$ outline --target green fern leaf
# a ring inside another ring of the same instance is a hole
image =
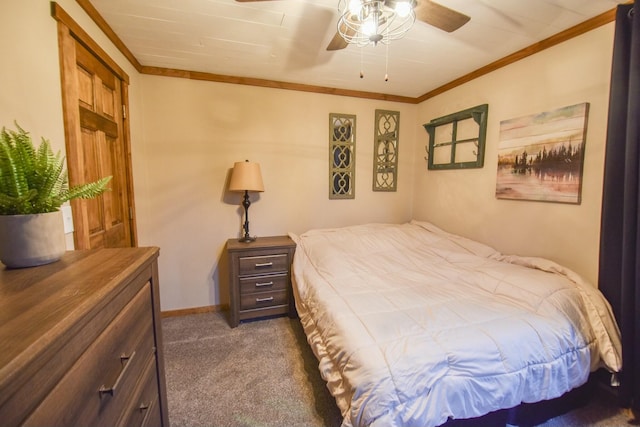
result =
[[[62,202],[73,199],[77,198],[88,199],[95,197],[103,192],[108,190],[107,185],[112,178],[113,177],[109,176],[94,182],[76,186],[72,187],[66,192],[62,192]]]
[[[16,123],[17,131],[7,130],[4,126],[0,132],[0,215],[28,214],[52,212],[57,211],[64,202],[77,198],[92,198],[107,190],[107,185],[112,177],[106,177],[93,182],[69,188],[64,157],[58,152],[54,154],[48,141],[42,138],[40,145],[36,149],[29,134]]]

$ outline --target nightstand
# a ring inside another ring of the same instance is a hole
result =
[[[288,314],[291,318],[296,316],[291,284],[291,266],[295,249],[295,243],[287,236],[259,237],[255,242],[244,243],[232,238],[227,241],[227,252],[229,260],[230,309],[231,315],[230,326],[235,327],[243,320],[281,314]]]

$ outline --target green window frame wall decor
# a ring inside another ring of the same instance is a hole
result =
[[[356,115],[331,113],[329,115],[329,199],[355,199],[355,165],[356,119]]]
[[[488,104],[483,104],[468,109],[432,120],[428,123],[423,125],[429,136],[428,152],[428,169],[457,169],[482,168],[484,161],[485,145],[488,110]]]
[[[397,190],[398,151],[399,141],[400,113],[396,111],[380,110],[376,109],[375,114],[373,173],[373,191],[385,191],[392,192]]]

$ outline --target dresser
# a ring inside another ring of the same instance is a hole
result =
[[[258,237],[254,242],[241,242],[236,239],[228,239],[227,244],[227,252],[229,260],[230,310],[230,325],[235,328],[241,320],[253,319],[266,316],[285,314],[295,318],[296,313],[292,294],[290,269],[295,249],[295,243],[287,236]]]
[[[23,269],[7,269],[0,264],[0,422],[3,426],[169,426],[168,417],[158,290],[158,248],[116,248],[68,252],[58,261],[47,265]]]

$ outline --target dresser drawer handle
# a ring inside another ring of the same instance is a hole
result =
[[[264,287],[271,286],[275,283],[272,281],[268,282],[256,283],[255,286],[257,287]]]
[[[100,387],[99,392],[101,398],[106,394],[114,396],[118,388],[120,383],[125,376],[125,374],[128,368],[132,363],[131,363],[136,353],[134,351],[128,356],[123,353],[120,357],[121,362],[123,365],[122,369],[115,382],[113,386],[109,388],[103,385]]]
[[[272,297],[258,298],[256,298],[256,303],[266,302],[270,302],[274,300],[274,297],[270,296]]]
[[[144,413],[143,421],[139,424],[143,426],[148,425],[148,419],[151,415],[153,411],[150,409],[153,404],[154,406],[154,401],[151,401],[147,404],[143,403],[139,406],[139,410],[142,414],[143,411]]]
[[[267,262],[263,263],[256,263],[255,266],[257,268],[265,267],[269,267],[273,266],[273,262]]]

